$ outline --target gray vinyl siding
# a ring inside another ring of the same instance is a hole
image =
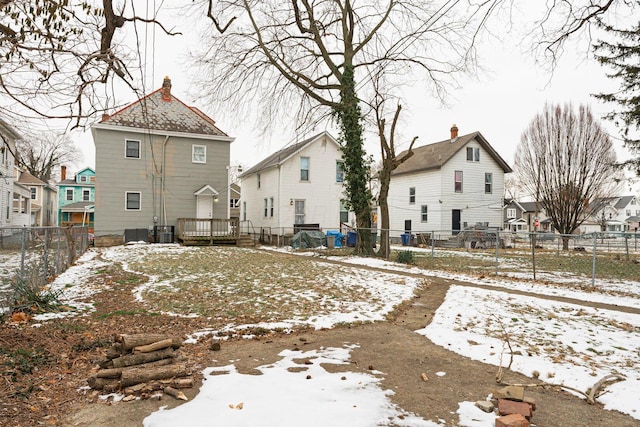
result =
[[[176,225],[176,218],[196,218],[196,199],[194,192],[208,184],[219,192],[218,202],[214,204],[214,218],[226,218],[228,210],[228,177],[227,165],[229,164],[230,142],[180,136],[170,136],[165,145],[164,192],[166,223],[163,219],[161,201],[163,145],[165,141],[166,135],[148,135],[141,133],[94,128],[94,139],[96,150],[96,171],[95,232],[96,236],[104,235],[123,234],[125,229],[154,227],[154,216],[158,225]],[[125,206],[125,194],[127,192],[141,192],[141,209],[137,211],[126,211]],[[140,159],[125,158],[125,139],[141,140]],[[206,146],[206,164],[192,163],[192,144]]]

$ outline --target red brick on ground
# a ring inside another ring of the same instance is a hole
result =
[[[502,416],[496,419],[495,427],[530,427],[529,421],[525,417],[520,414],[511,414],[509,415]]]
[[[519,414],[529,419],[531,418],[532,414],[532,408],[529,403],[512,401],[513,400],[502,399],[498,399],[498,411],[500,415]]]

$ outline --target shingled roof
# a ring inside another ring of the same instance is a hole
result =
[[[331,140],[338,144],[336,140],[326,131],[313,136],[293,145],[287,147],[272,154],[255,165],[245,172],[240,175],[241,178],[281,164],[306,146],[312,143],[326,135]]]
[[[470,142],[475,139],[494,159],[498,163],[505,173],[509,173],[513,171],[506,162],[493,148],[478,131],[457,137],[453,142],[449,139],[419,147],[413,148],[414,155],[395,169],[392,175],[400,175],[438,169],[453,157],[457,152],[465,147]],[[399,159],[406,151],[398,155]]]
[[[195,107],[190,107],[171,94],[171,80],[165,76],[163,87],[153,92],[133,103],[123,108],[112,115],[103,117],[102,121],[96,126],[105,125],[156,130],[183,133],[228,137],[229,136],[217,127],[214,120]]]

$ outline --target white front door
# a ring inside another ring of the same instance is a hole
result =
[[[209,219],[213,218],[213,196],[209,195],[197,195],[197,218],[202,218]]]

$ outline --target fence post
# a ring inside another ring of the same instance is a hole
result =
[[[625,245],[626,255],[626,259],[627,263],[630,259],[629,250],[629,237],[628,233],[625,233],[624,235]]]
[[[43,256],[43,283],[45,284],[47,283],[48,263],[48,255],[49,247],[48,243],[49,239],[49,229],[45,228],[44,242],[43,251],[44,251]]]
[[[535,231],[531,234],[530,235],[531,239],[532,253],[533,276],[533,279],[535,282],[536,278],[536,261],[535,257],[536,239],[536,233]]]
[[[430,231],[431,240],[431,244],[432,248],[431,253],[431,267],[433,270],[434,266],[434,261],[435,243],[435,233],[433,230],[431,233]]]
[[[593,251],[592,272],[592,287],[596,286],[595,285],[596,266],[596,262],[597,242],[597,233],[593,233]]]
[[[499,235],[499,231],[496,231],[495,248],[496,248],[495,255],[495,275],[498,276],[498,249],[500,236]]]
[[[25,261],[26,247],[26,243],[28,235],[26,226],[22,229],[21,248],[20,270],[20,281],[24,281],[25,279],[24,275]]]

